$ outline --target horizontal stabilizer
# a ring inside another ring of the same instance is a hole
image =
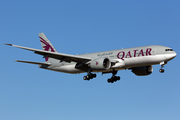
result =
[[[20,62],[33,64],[40,65],[46,65],[50,66],[52,64],[50,63],[44,63],[38,62],[26,61],[16,60],[16,62]]]

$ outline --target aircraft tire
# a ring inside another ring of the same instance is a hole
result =
[[[90,76],[90,79],[93,79],[93,74],[88,75]]]
[[[160,73],[164,73],[164,69],[160,69],[159,71]]]
[[[95,74],[93,74],[93,78],[96,78],[97,75]]]
[[[87,77],[85,76],[82,78],[85,80],[87,80]]]
[[[117,80],[120,80],[120,78],[121,77],[117,76]]]
[[[113,83],[114,81],[115,80],[111,78],[106,81],[109,83]]]
[[[90,79],[90,75],[85,76],[88,78],[86,79]]]
[[[111,81],[111,79],[108,79],[107,82],[110,83]]]

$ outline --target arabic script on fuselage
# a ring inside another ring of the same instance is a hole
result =
[[[103,56],[108,56],[113,54],[113,52],[109,52],[105,53],[100,53],[96,56],[102,57]]]

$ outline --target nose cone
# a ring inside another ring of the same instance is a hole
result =
[[[174,53],[172,54],[172,58],[175,58],[177,54],[174,50]]]
[[[171,60],[176,57],[177,53],[173,51],[173,53],[167,55],[166,58],[167,60]]]

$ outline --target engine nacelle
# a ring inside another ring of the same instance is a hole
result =
[[[90,64],[90,67],[94,70],[106,70],[110,68],[111,67],[111,63],[109,59],[107,58],[98,58],[93,60],[92,60]]]
[[[153,69],[152,65],[148,66],[145,66],[132,68],[132,71],[135,75],[140,76],[150,75],[153,71]]]

